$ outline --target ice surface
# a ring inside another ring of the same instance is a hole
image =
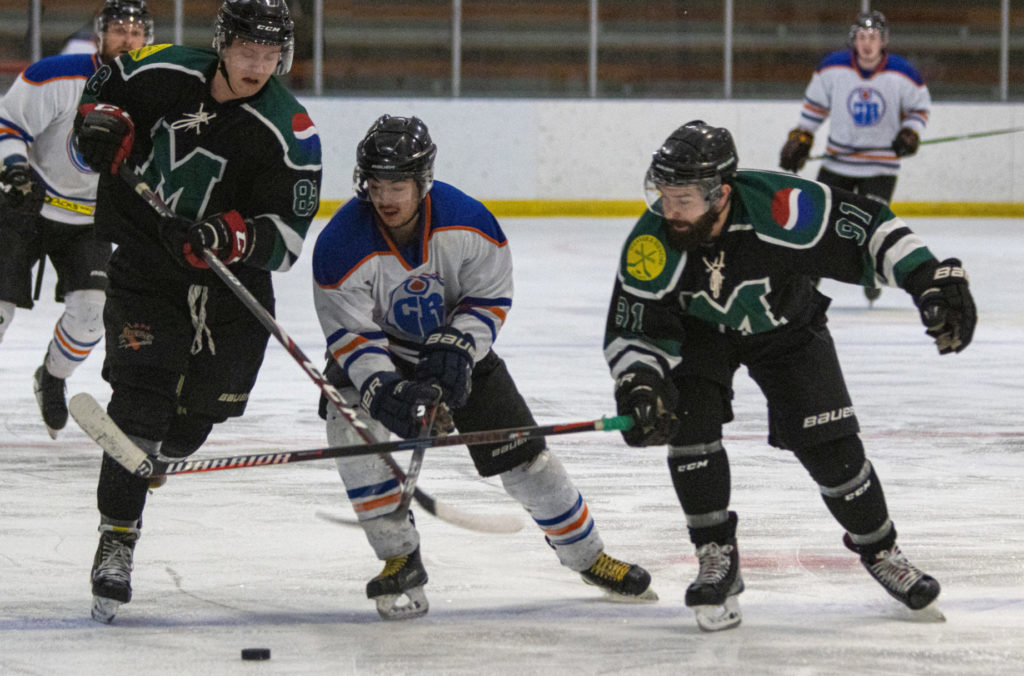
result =
[[[314,518],[316,510],[351,513],[331,461],[173,477],[150,497],[136,557],[135,598],[109,627],[90,620],[89,569],[96,542],[95,488],[100,452],[73,424],[52,442],[39,417],[30,382],[60,309],[52,301],[53,271],[48,270],[43,299],[32,312],[20,310],[0,349],[0,674],[499,674],[716,673],[729,674],[1024,674],[1024,526],[1020,514],[1024,473],[1024,314],[1019,269],[1024,256],[1024,233],[1018,220],[911,220],[938,257],[960,256],[969,271],[981,318],[973,345],[961,355],[938,357],[905,293],[889,288],[870,310],[859,288],[825,281],[821,289],[834,298],[830,322],[862,426],[865,445],[882,481],[906,554],[943,583],[944,624],[917,623],[871,579],[841,543],[841,531],[826,511],[813,483],[790,455],[767,446],[763,399],[744,373],[737,378],[736,422],[726,427],[746,591],[741,597],[744,624],[721,634],[701,634],[681,598],[697,567],[660,449],[628,449],[616,432],[553,437],[551,444],[585,495],[611,554],[647,566],[662,600],[650,605],[614,605],[562,567],[532,524],[514,535],[490,535],[463,531],[418,513],[432,609],[424,619],[383,624],[364,594],[364,583],[380,569],[360,531]],[[516,303],[497,345],[540,423],[588,420],[615,411],[601,350],[601,333],[619,249],[631,222],[620,220],[522,220],[505,221],[516,265]],[[246,417],[218,426],[198,457],[326,444],[313,384],[273,340]],[[478,478],[463,448],[429,450],[419,485],[442,501],[483,515],[518,512],[497,481]],[[312,308],[309,266],[312,236],[296,269],[276,277],[279,319],[303,350],[318,361],[324,345]],[[69,381],[70,392],[87,391],[106,403],[110,390],[100,378],[103,346]],[[270,662],[241,662],[241,648],[271,647]]]

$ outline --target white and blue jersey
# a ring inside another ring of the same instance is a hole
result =
[[[824,158],[822,167],[843,176],[860,177],[898,174],[901,162],[890,146],[901,128],[908,127],[922,134],[928,120],[931,103],[928,89],[922,78],[906,59],[894,54],[885,54],[880,64],[870,72],[857,67],[854,51],[841,49],[826,56],[816,70],[806,90],[798,126],[813,133],[831,116],[826,152],[844,156]]]
[[[71,54],[47,57],[29,66],[18,77],[0,102],[0,163],[26,157],[45,185],[47,195],[60,201],[67,200],[89,207],[95,206],[98,175],[84,163],[72,144],[72,129],[79,101],[86,82],[99,68],[98,56],[86,54]],[[91,209],[69,210],[48,203],[43,205],[40,215],[52,221],[81,225],[92,224]]]
[[[435,181],[421,207],[420,238],[410,246],[398,247],[383,228],[376,224],[372,203],[353,198],[337,212],[319,236],[313,253],[314,301],[330,352],[358,390],[374,372],[396,370],[391,357],[416,364],[421,343],[433,329],[447,325],[474,336],[477,362],[487,355],[511,308],[513,291],[512,262],[507,240],[494,216],[479,202],[450,185]]]

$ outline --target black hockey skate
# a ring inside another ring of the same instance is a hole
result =
[[[65,427],[68,419],[68,410],[66,400],[66,389],[65,380],[51,376],[44,365],[37,369],[34,374],[34,390],[44,423],[51,438],[56,439],[58,431]]]
[[[426,614],[430,607],[423,588],[429,579],[422,563],[418,546],[412,553],[386,559],[383,571],[367,583],[366,592],[368,598],[375,600],[378,613],[385,620],[399,620],[416,618]],[[400,605],[403,596],[407,601]]]
[[[701,630],[710,632],[733,628],[741,623],[742,617],[737,597],[744,589],[744,584],[740,574],[738,551],[735,538],[730,538],[723,545],[712,541],[697,548],[696,553],[699,564],[699,571],[696,580],[688,586],[685,595],[685,605],[694,610],[698,626]]]
[[[646,570],[638,565],[624,562],[609,556],[602,552],[595,563],[588,569],[579,573],[586,583],[600,587],[605,593],[608,600],[619,602],[651,602],[659,600],[657,594],[650,588],[651,576]]]
[[[888,548],[872,551],[855,544],[847,533],[843,539],[845,546],[861,555],[861,562],[874,579],[879,582],[888,593],[913,611],[920,611],[929,607],[937,598],[941,590],[939,582],[931,576],[926,574],[911,564],[894,541]],[[940,621],[945,619],[937,608],[931,608],[927,614]]]
[[[117,529],[113,530],[103,529],[95,556],[91,574],[93,599],[91,615],[94,620],[109,624],[113,620],[119,606],[129,602],[132,596],[131,581],[131,574],[133,567],[133,554],[138,535],[137,530]]]

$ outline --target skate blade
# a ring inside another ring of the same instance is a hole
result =
[[[944,613],[938,608],[936,600],[931,603],[918,610],[908,610],[909,614],[911,620],[916,622],[931,623],[942,623],[947,621]]]
[[[49,435],[52,440],[58,440],[58,430],[52,428],[44,423]]]
[[[92,619],[98,622],[109,624],[112,622],[118,609],[122,603],[116,600],[97,596],[94,596],[91,612]]]
[[[635,604],[650,603],[657,602],[659,598],[656,592],[649,587],[645,591],[637,595],[624,594],[605,589],[602,589],[605,601],[616,603]]]
[[[700,630],[707,632],[714,632],[733,628],[741,624],[742,616],[736,595],[727,598],[723,605],[707,605],[693,606],[697,624]]]
[[[383,620],[390,621],[413,619],[425,615],[429,609],[429,604],[422,586],[411,588],[400,594],[387,594],[375,598],[378,613]]]

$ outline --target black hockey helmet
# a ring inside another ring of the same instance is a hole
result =
[[[859,14],[855,22],[850,28],[848,39],[849,45],[852,49],[856,35],[859,30],[875,30],[879,32],[881,37],[883,46],[887,44],[889,35],[886,18],[882,12],[876,10],[869,12],[863,12]]]
[[[731,133],[725,128],[712,126],[699,119],[677,128],[654,154],[644,180],[645,198],[649,208],[660,215],[661,186],[672,186],[697,185],[706,201],[710,203],[717,199],[722,185],[730,183],[737,174],[738,156]]]
[[[152,44],[154,36],[154,27],[153,20],[149,13],[145,0],[105,0],[104,6],[96,17],[94,23],[94,31],[100,40],[112,22],[123,23],[136,23],[143,26],[146,44]]]
[[[723,183],[729,182],[736,174],[738,160],[736,148],[730,132],[724,128],[711,126],[700,120],[689,122],[675,130],[654,154],[647,176],[655,182],[664,185],[681,185],[695,182],[702,179],[717,178]]]
[[[385,114],[376,120],[357,147],[355,169],[353,178],[355,191],[361,199],[367,199],[367,181],[371,178],[391,180],[415,179],[420,189],[421,198],[427,194],[432,186],[434,165],[437,149],[424,122],[416,117],[395,117]]]
[[[213,45],[220,56],[225,47],[229,47],[236,38],[257,44],[282,46],[281,55],[275,71],[276,75],[283,75],[290,70],[294,54],[294,24],[285,0],[225,0],[218,11]]]

